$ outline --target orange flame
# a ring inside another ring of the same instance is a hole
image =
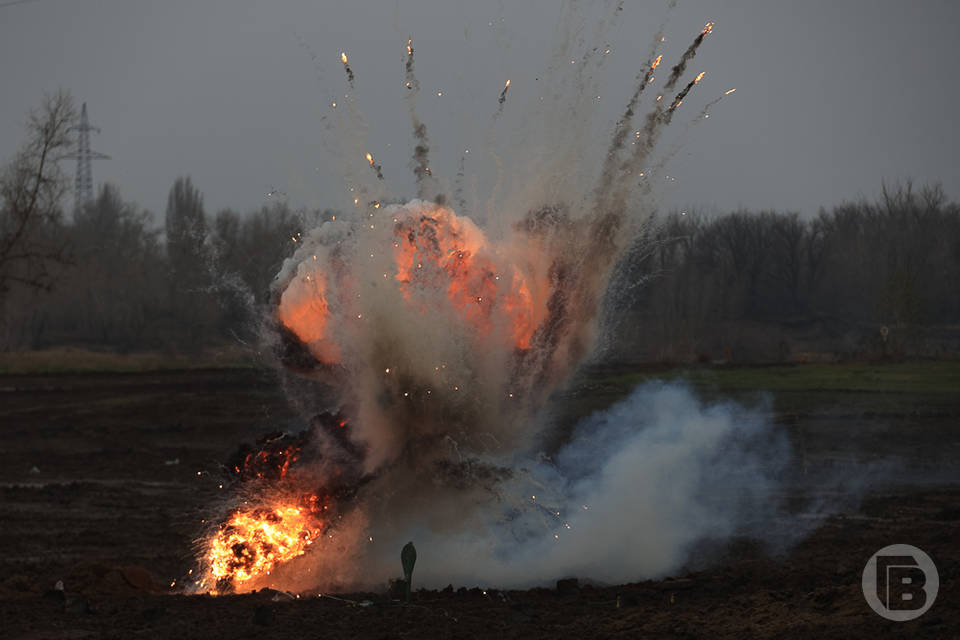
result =
[[[700,82],[705,75],[705,72],[702,72],[695,78],[694,83],[696,84]]]
[[[547,287],[522,268],[506,260],[488,245],[482,231],[447,208],[435,207],[429,214],[396,219],[392,243],[395,268],[392,276],[405,300],[414,307],[426,308],[420,292],[429,292],[431,298],[426,307],[440,300],[459,313],[465,324],[478,339],[500,330],[515,348],[528,349],[535,332],[547,317],[546,296]],[[352,322],[355,316],[340,312],[334,317],[329,298],[330,277],[335,277],[339,308],[353,298],[349,272],[309,260],[301,266],[301,273],[292,279],[281,295],[277,312],[277,320],[301,341],[317,359],[328,364],[340,363],[340,352],[335,333],[338,323]],[[444,294],[442,298],[432,297],[437,291]]]
[[[365,154],[365,158],[372,167],[374,164],[374,160],[372,154],[368,152],[368,153]]]
[[[296,277],[281,295],[280,303],[278,307],[278,320],[308,346],[313,354],[321,360],[328,363],[339,362],[339,350],[332,338],[328,324],[330,313],[326,293],[327,284],[324,272],[317,269],[309,279]]]
[[[346,53],[345,52],[341,52],[341,61],[344,65],[348,64],[348,58]]]
[[[702,31],[702,35],[706,35],[712,32],[715,23],[713,22],[708,22]]]
[[[659,55],[652,64],[650,68],[651,71],[655,70],[660,64],[662,60],[663,55]]]
[[[247,582],[268,575],[279,565],[304,554],[307,549],[322,532],[322,525],[311,510],[294,504],[279,504],[272,508],[261,508],[250,510],[237,510],[210,540],[206,555],[209,575],[219,586],[225,582],[235,589]]]

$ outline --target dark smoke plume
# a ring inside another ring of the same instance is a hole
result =
[[[407,48],[407,56],[405,64],[406,87],[408,92],[406,97],[412,122],[412,131],[415,142],[414,150],[411,160],[411,166],[416,180],[418,199],[428,199],[433,186],[431,179],[432,173],[429,167],[429,160],[430,148],[426,125],[420,121],[416,113],[415,104],[420,85],[415,75],[414,60],[414,49],[412,45],[412,39],[408,39]]]
[[[695,56],[699,47],[702,43],[704,39],[712,30],[714,23],[709,22],[695,39],[684,53],[679,61],[671,70],[670,75],[664,87],[667,91],[673,89],[685,71],[688,64]]]

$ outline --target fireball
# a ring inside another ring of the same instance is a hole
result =
[[[242,589],[244,585],[259,578],[267,576],[279,565],[304,554],[308,548],[322,533],[322,523],[312,509],[295,504],[280,503],[269,508],[239,509],[229,516],[207,543],[205,558],[208,565],[208,576],[216,583],[218,592]]]

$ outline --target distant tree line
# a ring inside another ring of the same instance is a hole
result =
[[[278,202],[243,215],[228,208],[211,217],[205,213],[201,193],[188,178],[178,178],[169,193],[163,229],[156,228],[149,213],[123,199],[117,187],[105,183],[94,200],[81,206],[70,221],[61,218],[43,231],[57,240],[62,249],[57,266],[47,266],[54,275],[48,286],[13,285],[0,297],[0,349],[42,348],[63,345],[131,350],[160,350],[187,353],[251,338],[256,331],[260,309],[266,304],[270,281],[292,249],[292,237],[305,226],[305,214]],[[324,213],[316,212],[307,217],[319,219]]]
[[[652,226],[652,231],[633,248],[619,269],[620,289],[630,293],[610,298],[606,320],[615,329],[616,351],[628,358],[649,361],[771,361],[898,356],[960,357],[960,205],[949,202],[940,186],[916,187],[908,184],[884,187],[879,200],[844,203],[807,220],[794,213],[739,211],[720,215],[674,212]]]
[[[607,339],[600,347],[607,357],[636,361],[791,361],[815,359],[912,356],[957,357],[960,351],[960,208],[937,186],[918,188],[909,183],[883,188],[881,198],[839,205],[807,220],[794,213],[736,211],[724,214],[673,213],[654,219],[620,263],[603,312]],[[273,276],[294,247],[293,236],[330,218],[334,211],[292,211],[282,199],[244,214],[229,209],[207,214],[202,195],[188,177],[178,178],[170,188],[162,229],[149,213],[123,198],[118,188],[108,184],[67,218],[60,208],[70,181],[58,165],[72,149],[71,129],[76,116],[69,94],[53,94],[28,120],[26,144],[0,172],[0,350],[41,348],[59,345],[184,352],[256,338]]]

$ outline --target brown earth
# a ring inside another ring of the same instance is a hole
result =
[[[957,591],[960,568],[960,489],[952,466],[946,479],[871,492],[842,515],[827,518],[793,548],[777,553],[755,539],[741,538],[699,552],[699,559],[677,576],[625,585],[513,591],[470,589],[416,592],[408,606],[389,599],[385,593],[292,598],[278,591],[219,597],[178,595],[169,584],[193,566],[193,543],[220,492],[216,468],[242,442],[279,427],[299,428],[272,374],[253,370],[0,377],[0,638],[137,638],[542,637],[792,637],[799,638],[960,637],[960,602]],[[938,565],[940,593],[932,609],[917,620],[900,624],[883,620],[866,605],[860,586],[862,567],[874,551],[893,543],[908,543],[924,549]],[[912,429],[914,449],[927,459],[937,451],[943,460],[953,459],[960,433],[954,406],[926,421],[914,413],[895,427]],[[804,463],[837,459],[810,417],[804,440]],[[874,433],[856,447],[890,445]],[[65,591],[53,589],[60,579]]]

